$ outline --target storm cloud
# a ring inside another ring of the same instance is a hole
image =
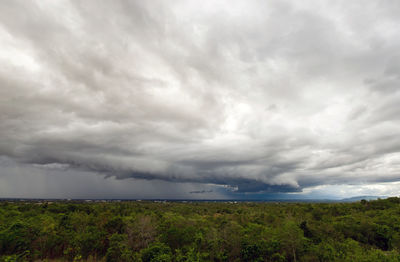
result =
[[[29,170],[56,170],[57,176],[68,176],[72,184],[87,173],[97,174],[100,181],[111,177],[117,181],[135,180],[139,183],[165,183],[186,194],[216,192],[258,193],[295,192],[332,185],[365,185],[400,181],[400,3],[396,1],[215,1],[21,1],[0,2],[0,157],[0,180],[24,176],[9,165]],[[27,176],[25,184],[36,179],[31,175]]]

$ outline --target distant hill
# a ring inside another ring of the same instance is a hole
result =
[[[368,200],[374,200],[379,199],[377,198],[384,199],[388,197],[386,196],[356,196],[354,197],[341,199],[340,201],[345,202],[355,202],[359,201],[363,199]]]

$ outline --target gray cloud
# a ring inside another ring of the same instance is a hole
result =
[[[188,193],[193,194],[201,194],[210,193],[214,191],[212,190],[199,190],[195,191],[191,191]]]
[[[305,188],[327,185],[380,183],[400,180],[399,106],[400,102],[399,81],[400,5],[394,1],[347,2],[337,1],[333,3],[282,1],[255,2],[227,1],[216,2],[179,1],[168,3],[161,1],[116,1],[99,4],[95,1],[75,2],[3,1],[0,8],[0,154],[14,163],[35,170],[55,170],[78,181],[81,173],[97,173],[101,177],[115,177],[119,181],[131,178],[142,183],[166,183],[177,188],[209,185],[213,189],[193,189],[184,192],[233,190],[237,192],[300,192]],[[2,167],[0,177],[11,179],[15,172]]]

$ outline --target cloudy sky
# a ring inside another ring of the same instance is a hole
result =
[[[399,195],[400,188],[400,1],[234,1],[189,1],[51,1],[6,0],[0,2],[0,197],[125,198],[228,198],[281,196],[306,197],[348,197],[356,195]]]

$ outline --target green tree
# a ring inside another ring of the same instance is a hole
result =
[[[142,250],[142,255],[141,257],[143,262],[168,262],[172,261],[172,253],[170,248],[163,243],[158,242],[154,242],[156,243],[153,243],[148,247]]]

